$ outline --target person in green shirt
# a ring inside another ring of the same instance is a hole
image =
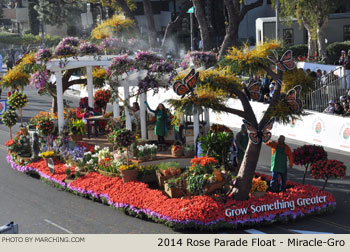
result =
[[[266,145],[272,148],[271,169],[272,174],[272,178],[270,184],[271,191],[275,192],[277,191],[278,183],[278,178],[281,177],[281,182],[280,191],[284,192],[286,190],[287,172],[287,157],[289,161],[289,168],[293,168],[293,158],[291,150],[289,146],[285,144],[285,137],[282,135],[280,135],[277,142],[273,141],[269,141]]]
[[[238,150],[237,151],[237,171],[239,170],[244,157],[245,152],[249,141],[248,132],[247,134],[247,129],[243,123],[241,126],[241,131],[237,133],[236,139],[236,143],[235,141]]]
[[[167,122],[168,118],[167,111],[164,105],[161,103],[158,105],[156,110],[152,110],[149,106],[146,100],[145,103],[149,111],[155,114],[156,117],[155,134],[158,138],[158,143],[159,145],[163,145],[165,144],[165,140],[164,138],[167,132]]]

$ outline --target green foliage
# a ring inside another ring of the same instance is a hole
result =
[[[23,45],[25,46],[33,44],[40,44],[41,42],[41,38],[40,36],[36,36],[32,34],[25,34],[23,35],[10,33],[4,32],[0,32],[0,39],[1,43],[15,45]],[[45,42],[47,47],[51,47],[55,46],[60,42],[61,38],[61,37],[57,36],[47,35],[45,37]]]
[[[13,110],[10,109],[3,113],[1,119],[4,125],[8,127],[12,127],[13,126],[17,123],[18,119],[18,117],[17,113]]]
[[[180,164],[179,163],[174,161],[175,162],[163,162],[158,165],[158,169],[161,170],[167,170],[169,167],[174,168],[179,168],[180,166]]]
[[[334,64],[338,62],[340,55],[341,50],[345,50],[347,52],[349,49],[350,51],[350,41],[345,41],[347,42],[336,42],[331,44],[327,46],[327,63],[330,64]]]
[[[71,175],[71,171],[70,168],[66,168],[65,171],[66,176],[70,176]]]
[[[193,175],[189,175],[186,180],[187,182],[187,190],[193,195],[202,195],[204,192],[204,187],[207,181],[207,174],[201,175],[203,174],[198,175],[194,174]]]
[[[228,164],[229,157],[228,155],[231,147],[233,143],[233,134],[229,132],[215,132],[209,131],[206,135],[199,138],[203,152],[208,154],[208,156],[213,157],[218,160],[219,164],[227,166]]]
[[[288,104],[284,99],[282,99],[278,101],[277,102],[271,109],[268,116],[269,118],[273,118],[273,116],[276,120],[276,122],[281,123],[285,125],[291,122],[293,121],[291,120],[299,120],[302,114],[304,113],[300,112],[296,112],[298,113],[293,112],[293,111]]]
[[[287,50],[291,50],[293,52],[293,56],[294,58],[306,56],[308,55],[308,48],[307,44],[299,44],[297,45],[289,46],[281,48],[282,49],[277,50],[279,53],[280,54],[284,53]]]
[[[70,133],[74,134],[75,135],[84,135],[85,133],[85,123],[81,120],[78,119],[73,121],[72,122],[70,126]]]
[[[46,24],[55,25],[60,25],[64,23],[69,23],[69,17],[76,16],[78,9],[80,12],[84,5],[82,1],[71,1],[71,4],[67,1],[61,0],[39,0],[38,4],[33,8],[38,12],[39,16],[38,19],[42,21]]]

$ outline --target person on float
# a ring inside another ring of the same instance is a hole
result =
[[[272,178],[270,182],[270,187],[272,192],[277,192],[278,182],[279,177],[281,177],[281,182],[280,191],[285,192],[286,188],[287,174],[287,157],[289,161],[289,168],[290,170],[293,166],[293,159],[292,152],[289,146],[285,144],[285,137],[282,135],[280,135],[277,142],[275,141],[269,141],[266,145],[272,148],[271,166]]]
[[[165,142],[165,138],[164,138],[167,132],[167,124],[168,118],[167,111],[164,105],[161,103],[158,105],[156,110],[152,110],[149,106],[147,102],[148,101],[143,102],[145,103],[149,111],[155,114],[156,117],[155,134],[158,138],[158,144],[160,147],[160,148],[164,147]]]
[[[244,124],[243,125],[242,123],[240,132],[238,132],[236,138],[237,154],[237,170],[239,170],[244,157],[245,153],[249,140],[247,129]]]
[[[93,114],[95,116],[100,116],[104,113],[102,113],[102,109],[95,101],[94,105]],[[98,128],[101,133],[104,133],[105,131],[106,125],[107,125],[106,121],[99,121],[97,122],[98,124]]]

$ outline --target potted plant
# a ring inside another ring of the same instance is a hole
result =
[[[186,145],[184,148],[184,155],[185,157],[189,157],[193,158],[195,154],[195,149],[194,145]]]
[[[261,179],[261,177],[257,178],[253,178],[252,183],[251,189],[250,192],[251,196],[255,196],[257,198],[263,197],[268,188],[267,182],[266,181]]]
[[[70,130],[70,136],[73,142],[74,141],[81,141],[84,134],[86,133],[85,128],[85,124],[82,120],[78,119],[77,120],[73,120],[70,125],[69,132]]]
[[[158,166],[156,165],[147,165],[145,166],[139,166],[139,170],[138,175],[139,181],[146,183],[152,183],[157,182],[157,179],[156,172],[158,168]]]
[[[180,166],[178,162],[164,162],[166,163],[161,163],[158,165],[158,169],[156,173],[157,174],[158,182],[160,188],[164,188],[164,182],[170,178],[175,177],[181,174],[181,169],[178,167]]]
[[[165,182],[164,189],[165,193],[167,193],[169,197],[174,198],[180,198],[186,195],[185,190],[185,180],[184,176],[180,176],[176,178],[171,178]]]
[[[183,146],[179,145],[172,145],[171,152],[173,157],[179,157],[184,155],[183,148]]]
[[[341,179],[345,178],[346,172],[346,167],[343,162],[336,160],[320,160],[311,165],[310,171],[311,169],[311,176],[315,179],[324,179],[324,183],[322,189],[323,190],[324,190],[329,179],[333,177],[336,178],[341,178]]]
[[[114,148],[118,148],[122,150],[125,149],[127,153],[127,164],[129,161],[129,146],[132,145],[136,138],[132,131],[131,131],[124,128],[120,129],[117,129],[108,134],[108,141],[113,144]]]
[[[122,179],[124,183],[132,181],[137,181],[138,175],[138,168],[136,164],[129,164],[131,165],[126,164],[125,165],[121,165],[119,168],[122,178]]]
[[[310,145],[304,145],[300,147],[293,150],[293,160],[296,165],[301,165],[305,167],[305,169],[303,179],[303,184],[305,183],[305,179],[308,171],[309,166],[317,161],[322,160],[327,160],[327,153],[323,148],[322,146]]]
[[[20,92],[14,92],[13,95],[12,93],[8,99],[8,102],[9,106],[15,110],[17,110],[18,108],[19,112],[21,121],[21,126],[23,126],[23,121],[22,108],[25,107],[28,101],[28,99],[26,95],[24,93]]]
[[[9,127],[10,133],[10,139],[12,139],[12,127],[17,124],[18,117],[17,113],[14,110],[10,109],[3,113],[1,119],[5,126]]]

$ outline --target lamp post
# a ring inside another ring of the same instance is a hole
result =
[[[279,0],[276,0],[275,10],[276,16],[276,41],[278,41],[279,37],[279,28],[280,24],[279,15]]]

